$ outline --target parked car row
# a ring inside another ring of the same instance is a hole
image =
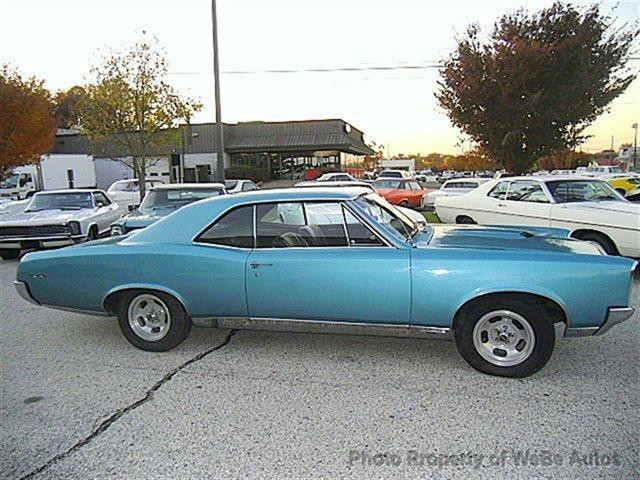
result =
[[[78,189],[38,192],[30,199],[4,202],[0,205],[0,257],[5,260],[17,258],[23,250],[53,248],[89,241],[108,235],[121,235],[147,226],[188,204],[202,199],[234,192],[251,191],[260,188],[250,180],[227,180],[225,185],[219,183],[199,184],[168,184],[155,180],[145,181],[147,193],[140,207],[139,180],[131,179],[115,182],[106,192],[95,189]]]

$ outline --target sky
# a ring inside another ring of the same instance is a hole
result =
[[[316,1],[290,0],[218,0],[222,117],[226,123],[255,120],[270,121],[341,118],[365,132],[367,140],[382,144],[390,155],[418,153],[459,153],[461,133],[452,127],[444,111],[438,107],[434,97],[438,76],[437,69],[271,74],[262,73],[240,74],[231,72],[247,71],[386,66],[431,65],[444,59],[454,48],[456,34],[463,32],[470,22],[488,30],[498,16],[521,8],[534,11],[552,4],[546,0],[462,0],[442,1],[412,0],[328,0]],[[104,2],[81,0],[0,0],[0,63],[8,63],[26,74],[41,77],[49,89],[58,90],[87,82],[90,68],[105,47],[117,48],[144,35],[155,35],[166,50],[170,73],[167,80],[181,92],[199,99],[205,108],[193,117],[194,122],[214,122],[212,41],[210,0],[111,0]],[[609,147],[614,136],[614,148],[633,139],[632,123],[640,121],[640,80],[636,80],[586,132],[594,137],[581,147],[583,151],[596,152]],[[620,23],[640,20],[640,0],[612,1],[599,2],[607,13],[618,3],[614,15]],[[629,67],[639,70],[640,61],[633,61]],[[571,2],[583,6],[589,2]]]

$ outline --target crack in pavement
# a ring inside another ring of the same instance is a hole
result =
[[[143,405],[152,399],[154,392],[158,391],[161,387],[172,379],[179,372],[190,365],[202,359],[213,352],[221,349],[227,345],[237,330],[231,330],[220,344],[202,352],[181,364],[169,372],[149,389],[142,398],[117,411],[105,420],[86,437],[76,443],[67,450],[56,455],[40,467],[23,476],[20,480],[25,480],[30,479],[46,470],[55,464],[94,440],[108,429],[115,422],[125,415]]]

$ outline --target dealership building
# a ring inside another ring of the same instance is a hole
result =
[[[271,180],[298,180],[311,170],[324,168],[341,169],[351,164],[360,163],[365,156],[375,153],[366,145],[363,132],[341,119],[327,119],[283,122],[245,122],[234,124],[224,124],[224,168],[237,165],[259,167],[264,169]],[[90,141],[86,136],[67,131],[56,134],[55,143],[51,151],[41,157],[41,172],[45,189],[95,186],[105,189],[114,181],[132,177],[133,173],[126,160],[132,157],[115,138],[107,138],[98,146]],[[167,182],[210,182],[217,163],[217,139],[215,123],[182,125],[170,142],[162,142],[163,146],[146,153],[148,161],[147,176],[161,179]]]

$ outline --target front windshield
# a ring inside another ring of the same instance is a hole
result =
[[[399,188],[401,182],[398,180],[375,180],[372,185],[376,189],[395,189]]]
[[[91,192],[71,192],[69,193],[56,193],[36,194],[31,201],[26,211],[32,212],[55,209],[66,210],[72,210],[89,209],[94,207]]]
[[[382,225],[397,233],[406,240],[410,240],[416,233],[420,231],[420,227],[411,219],[406,215],[377,194],[368,194],[358,198],[355,202],[369,215]]]
[[[0,188],[14,188],[16,187],[18,183],[19,176],[18,174],[14,174],[0,182]]]
[[[117,182],[113,184],[109,187],[108,192],[138,192],[138,181],[131,182]]]
[[[623,197],[604,181],[590,180],[571,180],[569,181],[553,181],[547,182],[547,186],[557,203],[583,202],[586,201],[599,201],[616,200],[625,201]]]
[[[163,189],[153,190],[147,194],[140,207],[141,210],[148,210],[168,208],[176,209],[191,203],[204,199],[221,195],[225,192],[220,188],[207,189],[200,188],[198,189]]]

